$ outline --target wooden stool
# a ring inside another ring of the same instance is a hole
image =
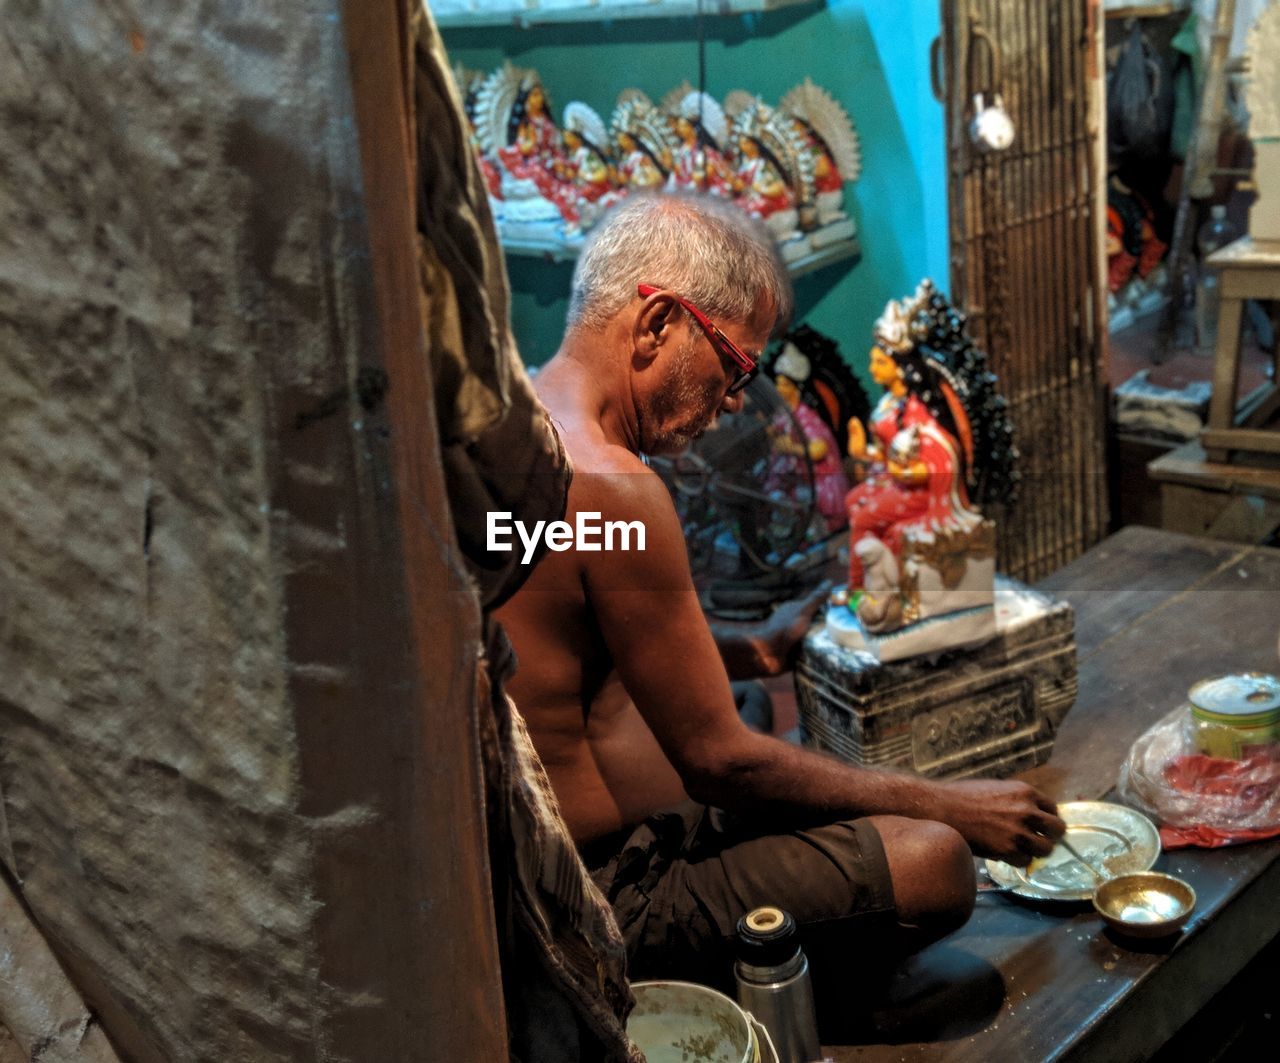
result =
[[[1240,356],[1239,346],[1245,299],[1280,300],[1280,247],[1256,245],[1251,237],[1244,237],[1210,255],[1205,265],[1219,271],[1221,300],[1215,349],[1212,393],[1207,426],[1200,435],[1209,462],[1229,462],[1232,449],[1280,454],[1280,432],[1260,428],[1280,406],[1280,372],[1274,372],[1271,384],[1237,415],[1235,404],[1239,378]]]

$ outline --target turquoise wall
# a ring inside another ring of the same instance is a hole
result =
[[[705,17],[707,91],[720,100],[732,89],[750,90],[772,104],[807,75],[833,94],[851,115],[862,141],[862,177],[846,190],[846,207],[858,223],[863,257],[854,266],[842,262],[796,280],[797,318],[836,338],[847,358],[863,375],[871,325],[888,299],[906,295],[924,275],[947,285],[945,157],[942,108],[931,94],[927,64],[929,44],[939,29],[939,4],[906,0],[827,0],[755,15]],[[581,98],[608,119],[620,91],[636,86],[657,100],[682,79],[697,84],[697,23],[695,17],[574,23],[530,28],[445,29],[443,33],[451,61],[490,71],[505,59],[538,70],[557,118],[568,101]],[[526,363],[541,364],[556,351],[562,331],[572,265],[508,256],[514,328]]]

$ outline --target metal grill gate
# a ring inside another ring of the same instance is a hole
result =
[[[956,302],[968,311],[975,339],[986,347],[1010,404],[1022,460],[1022,500],[1000,518],[1000,567],[1014,576],[1033,582],[1066,563],[1100,539],[1106,532],[1104,314],[1097,191],[1102,181],[1095,156],[1101,114],[1095,34],[1099,0],[942,0],[943,85],[934,84],[946,107],[952,291]],[[1017,130],[1012,145],[1003,151],[981,153],[969,138],[975,93],[999,91]]]

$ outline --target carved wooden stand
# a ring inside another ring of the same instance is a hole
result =
[[[1011,579],[996,576],[996,636],[981,646],[881,664],[868,654],[840,647],[818,625],[805,640],[795,675],[801,737],[804,743],[858,764],[896,767],[931,776],[1007,775],[1045,762],[1049,757],[1058,726],[1074,702],[1077,686],[1073,610],[1067,602],[1053,600]]]

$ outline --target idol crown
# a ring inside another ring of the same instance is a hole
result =
[[[900,301],[889,300],[883,313],[873,326],[873,337],[877,345],[891,353],[903,353],[912,349],[927,333],[928,325],[926,315],[933,292],[932,282],[926,278],[920,282],[914,295]]]

